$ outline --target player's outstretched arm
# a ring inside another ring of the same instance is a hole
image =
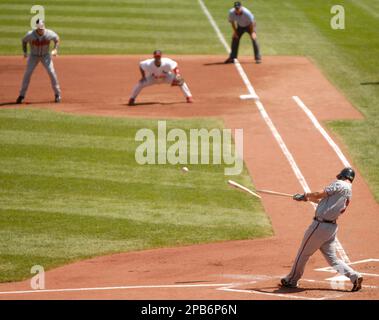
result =
[[[310,193],[306,193],[305,196],[307,200],[313,202],[317,203],[324,198],[328,196],[328,194],[323,190],[321,191],[319,191]]]
[[[312,192],[313,193],[295,194],[293,197],[294,200],[299,201],[310,201],[316,203],[317,203],[322,199],[328,196],[328,195],[323,189],[322,191]]]

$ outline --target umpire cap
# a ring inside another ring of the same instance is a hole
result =
[[[355,171],[351,168],[349,167],[347,167],[342,170],[341,171],[336,177],[336,178],[340,180],[345,179],[343,180],[347,179],[351,181],[349,182],[353,182],[353,181],[355,177]]]

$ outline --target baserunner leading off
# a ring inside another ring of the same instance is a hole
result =
[[[52,87],[55,95],[55,102],[57,103],[61,102],[61,92],[60,87],[54,67],[52,57],[57,55],[59,43],[59,36],[53,31],[45,28],[44,21],[38,19],[36,22],[36,29],[28,32],[22,40],[22,47],[25,58],[28,58],[26,70],[24,75],[20,92],[16,102],[18,104],[22,103],[25,97],[30,81],[32,75],[39,62],[41,62],[45,68],[50,78]],[[54,47],[50,54],[50,41],[54,41]],[[27,54],[27,46],[28,42],[30,47],[30,55]]]

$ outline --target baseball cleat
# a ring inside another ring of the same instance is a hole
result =
[[[61,96],[59,95],[55,95],[55,103],[60,103],[61,101]]]
[[[256,64],[260,64],[263,62],[261,61],[263,60],[259,59],[255,61]]]
[[[193,98],[191,97],[187,97],[186,100],[187,103],[193,103]]]
[[[350,291],[354,292],[359,291],[362,287],[363,277],[359,277],[354,281],[352,290]]]
[[[282,278],[281,281],[281,287],[290,288],[296,288],[299,286],[289,283],[291,282],[289,282],[284,278]]]
[[[16,104],[21,104],[23,102],[24,98],[24,96],[18,96],[17,101],[16,99]]]
[[[134,98],[130,98],[128,104],[129,106],[133,106],[136,105],[135,100]]]
[[[228,59],[223,62],[226,64],[234,63],[234,58],[230,58],[230,56]]]

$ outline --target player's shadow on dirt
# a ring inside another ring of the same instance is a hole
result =
[[[124,104],[130,108],[142,106],[162,105],[164,106],[167,105],[183,104],[187,102],[184,101],[177,101],[173,102],[139,102],[134,104],[136,105],[130,106],[128,104]]]
[[[7,106],[17,105],[17,103],[13,101],[11,102],[6,102],[0,103],[0,107]]]
[[[350,290],[337,289],[329,288],[316,288],[318,287],[312,288],[300,288],[302,287],[296,288],[286,288],[278,287],[280,288],[274,287],[266,287],[262,288],[249,288],[245,290],[250,290],[264,293],[283,294],[291,294],[304,292],[309,291],[316,291],[337,292],[350,292]]]
[[[363,82],[359,84],[363,85],[379,85],[379,81],[377,82]]]
[[[16,105],[21,107],[24,106],[38,105],[55,104],[55,102],[53,101],[41,101],[29,102],[25,102],[21,104],[18,104],[14,101],[10,101],[12,102],[4,102],[0,103],[0,107],[7,106],[11,106]]]
[[[228,64],[226,64],[223,62],[213,62],[211,63],[205,63],[202,65],[207,66],[211,66],[226,65],[233,65],[232,63]],[[240,64],[243,65],[247,64],[251,64],[254,62],[241,62],[240,60]]]

